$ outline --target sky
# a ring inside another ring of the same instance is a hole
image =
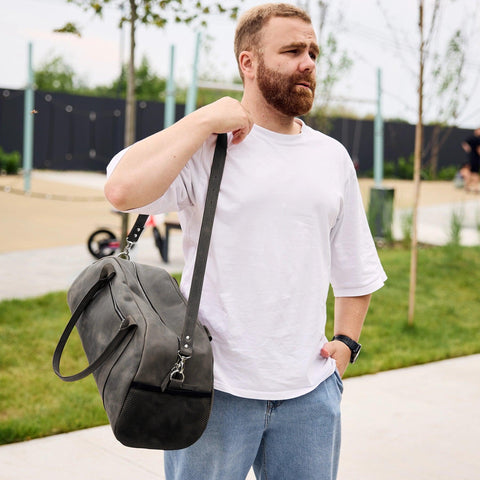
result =
[[[382,71],[382,113],[385,118],[400,118],[415,124],[417,115],[418,13],[417,0],[330,0],[326,26],[338,40],[340,50],[346,52],[354,64],[336,83],[333,94],[336,104],[360,116],[376,113],[377,71]],[[127,31],[118,29],[119,11],[114,7],[107,8],[103,18],[99,18],[64,0],[0,0],[0,88],[22,89],[26,85],[28,43],[33,43],[33,68],[39,68],[55,56],[61,56],[88,85],[92,86],[109,84],[118,76],[121,64],[127,62],[128,42]],[[446,8],[442,12],[438,33],[429,51],[442,53],[447,40],[455,29],[461,27],[468,39],[464,82],[461,94],[461,113],[456,123],[463,128],[475,128],[480,126],[480,58],[476,46],[480,45],[480,0],[442,0]],[[171,46],[175,49],[174,75],[178,85],[187,86],[191,78],[197,33],[193,28],[172,23],[163,29],[142,26],[138,28],[136,56],[138,62],[145,55],[156,75],[167,76],[169,71]],[[221,82],[230,81],[237,73],[232,47],[235,24],[225,16],[215,15],[207,18],[209,25],[207,32],[202,31],[203,46],[200,50],[199,73]],[[425,122],[438,119],[440,98],[432,88],[427,88],[425,103]],[[82,30],[82,38],[52,32],[69,21],[75,22]],[[314,27],[319,23],[315,0],[303,0],[303,5],[309,5]],[[433,0],[425,0],[427,29]],[[246,0],[241,4],[241,10],[262,2]]]

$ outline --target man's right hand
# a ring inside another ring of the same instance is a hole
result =
[[[209,122],[211,132],[219,134],[232,132],[233,136],[232,144],[237,144],[244,140],[251,130],[254,122],[250,114],[239,101],[230,97],[224,97],[213,103],[201,108],[198,112],[206,115],[206,121]]]

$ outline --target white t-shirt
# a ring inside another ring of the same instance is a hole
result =
[[[386,277],[379,260],[366,219],[355,171],[349,155],[339,142],[303,124],[299,135],[283,135],[255,126],[243,142],[233,146],[230,135],[226,161],[216,212],[199,314],[200,321],[207,326],[213,338],[215,388],[240,397],[269,400],[294,398],[312,391],[335,370],[335,361],[320,357],[320,350],[325,342],[326,302],[330,283],[336,296],[359,296],[371,293],[383,286]],[[133,211],[150,214],[179,210],[185,260],[181,289],[188,296],[216,136],[212,135],[194,155],[165,194],[154,203]],[[120,152],[109,165],[107,173],[111,173],[124,152]]]

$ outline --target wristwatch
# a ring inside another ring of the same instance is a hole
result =
[[[357,359],[360,352],[362,346],[360,344],[349,337],[345,335],[335,335],[332,339],[332,341],[337,340],[342,342],[346,345],[348,346],[351,351],[350,363],[354,363]]]

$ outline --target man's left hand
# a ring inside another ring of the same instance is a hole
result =
[[[327,358],[333,358],[336,362],[336,366],[342,378],[347,368],[350,361],[351,356],[351,352],[347,345],[342,342],[335,340],[336,341],[327,342],[322,348],[320,353],[322,357]]]

